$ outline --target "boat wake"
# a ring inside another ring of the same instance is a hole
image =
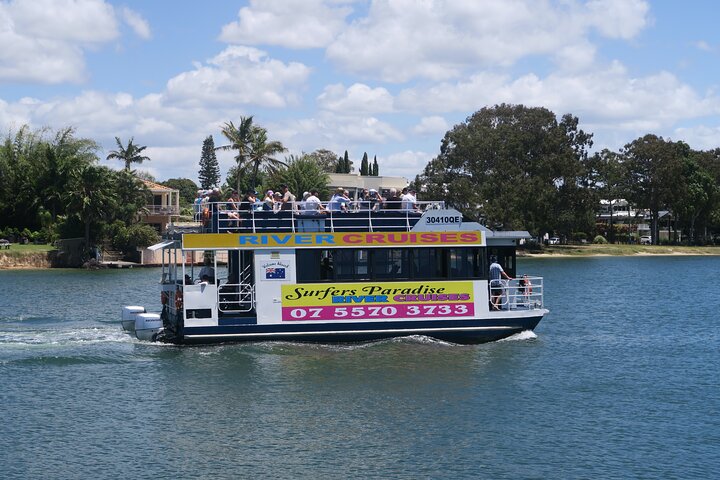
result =
[[[503,342],[522,341],[536,339],[537,335],[533,331],[529,330],[526,330],[519,333],[510,336],[504,339],[498,340],[498,342]]]
[[[34,346],[51,345],[55,346],[84,345],[99,343],[126,343],[132,341],[131,337],[127,335],[117,328],[94,327],[90,328],[77,328],[65,330],[59,329],[8,330],[0,332],[0,345],[9,346]]]

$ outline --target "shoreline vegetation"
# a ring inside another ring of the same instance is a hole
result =
[[[646,256],[701,255],[720,255],[720,246],[698,246],[662,245],[616,244],[588,244],[584,245],[556,245],[546,246],[538,250],[530,250],[518,249],[518,257],[572,257],[595,256]]]
[[[589,244],[587,245],[558,245],[546,246],[541,249],[533,250],[518,249],[518,258],[563,258],[599,256],[641,256],[720,255],[720,246],[637,245],[613,244]],[[47,269],[52,268],[51,263],[54,250],[51,245],[14,245],[8,250],[0,251],[0,270],[37,269]]]

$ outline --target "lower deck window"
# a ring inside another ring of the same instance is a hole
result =
[[[296,250],[297,279],[301,283],[333,281],[353,281],[374,279],[383,280],[401,280],[480,279],[487,278],[487,263],[485,259],[485,247],[463,247],[461,248],[415,248],[393,249],[334,249],[330,250],[300,249]]]

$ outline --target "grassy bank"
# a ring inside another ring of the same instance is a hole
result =
[[[519,252],[518,255],[537,256],[584,256],[599,255],[620,256],[643,255],[720,255],[720,246],[666,246],[644,245],[604,244],[590,244],[588,245],[557,245],[545,246],[541,251],[527,251]]]
[[[50,252],[48,251],[54,250],[54,246],[47,244],[43,244],[39,245],[31,244],[24,245],[20,244],[12,244],[10,248],[1,250],[0,249],[0,253],[12,254],[21,255],[27,253]]]

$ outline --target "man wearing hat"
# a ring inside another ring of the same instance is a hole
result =
[[[296,198],[294,194],[292,194],[286,184],[280,184],[280,188],[283,194],[281,210],[294,210]]]

